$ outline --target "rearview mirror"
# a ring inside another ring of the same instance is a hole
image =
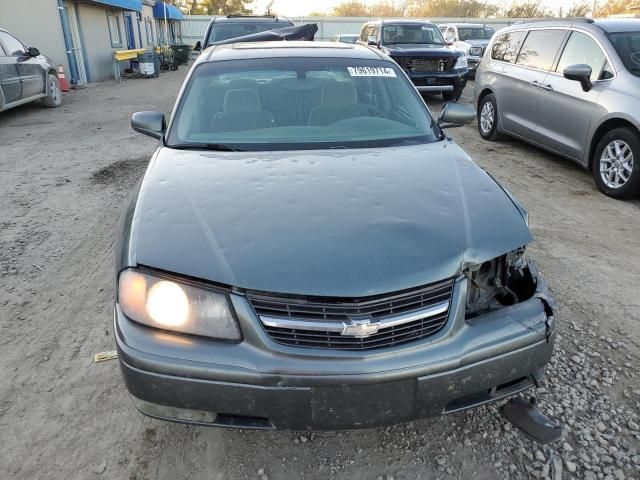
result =
[[[202,43],[201,41],[197,41],[194,47],[194,50],[197,51],[201,51],[202,49]]]
[[[377,46],[378,44],[376,36],[368,36],[367,39],[367,45],[372,46]]]
[[[575,64],[567,67],[563,70],[563,74],[565,78],[576,81],[580,82],[582,87],[583,91],[587,92],[592,88],[592,84],[590,79],[592,72],[591,66],[584,64]]]
[[[146,111],[141,112],[137,112],[132,115],[131,124],[132,128],[137,132],[144,134],[157,139],[161,139],[164,135],[166,127],[164,114],[160,112]]]
[[[29,47],[28,50],[28,55],[31,57],[35,57],[40,56],[40,53],[38,49],[34,47]]]
[[[457,127],[462,126],[471,122],[475,119],[475,113],[471,108],[455,103],[447,103],[442,109],[438,122],[439,127],[443,129],[446,128]]]

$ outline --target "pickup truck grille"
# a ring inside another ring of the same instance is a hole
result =
[[[455,57],[392,57],[401,68],[410,72],[425,73],[429,73],[444,72],[450,70],[453,66],[455,62]]]
[[[365,350],[393,346],[425,338],[438,332],[447,323],[453,287],[453,279],[434,284],[393,294],[357,299],[332,299],[321,297],[294,298],[251,293],[248,298],[269,337],[276,342],[285,345],[299,347],[341,350]]]

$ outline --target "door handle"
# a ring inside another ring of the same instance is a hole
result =
[[[548,84],[544,84],[536,80],[532,81],[531,80],[530,84],[535,87],[538,88],[548,91],[552,91],[553,89],[552,85]]]

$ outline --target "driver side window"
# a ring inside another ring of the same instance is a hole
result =
[[[573,31],[563,51],[556,70],[558,73],[562,73],[567,66],[579,64],[585,64],[590,66],[592,70],[591,81],[594,81],[603,79],[603,71],[606,62],[606,58],[603,52],[593,39],[589,36],[583,33],[577,31]]]
[[[22,56],[26,54],[26,49],[24,45],[18,40],[10,34],[4,31],[0,31],[0,41],[4,46],[8,56]]]

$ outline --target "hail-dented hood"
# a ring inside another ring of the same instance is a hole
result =
[[[309,295],[356,297],[392,292],[456,276],[463,264],[485,261],[529,243],[532,238],[521,211],[503,189],[456,145],[447,140],[435,143],[391,148],[255,152],[182,151],[161,147],[154,155],[138,192],[124,218],[117,255],[117,269],[141,265],[243,289]]]

